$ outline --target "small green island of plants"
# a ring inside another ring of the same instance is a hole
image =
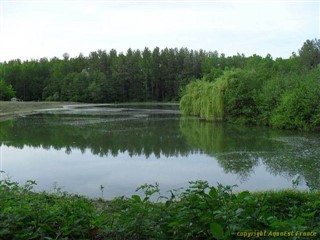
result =
[[[256,192],[252,193],[248,191],[236,192],[236,186],[224,186],[218,183],[217,187],[210,186],[204,181],[190,182],[189,188],[171,191],[165,196],[161,196],[158,184],[152,185],[146,184],[141,186],[137,189],[138,193],[128,198],[122,196],[109,201],[101,199],[92,199],[64,192],[57,188],[55,193],[41,192],[37,193],[33,189],[35,181],[27,181],[23,187],[9,180],[2,180],[0,184],[0,239],[160,239],[257,239],[262,236],[266,239],[295,239],[318,239],[320,232],[320,191],[303,191],[289,190]]]

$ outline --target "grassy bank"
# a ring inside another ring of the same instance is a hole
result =
[[[58,191],[54,194],[44,193],[34,193],[33,188],[34,182],[29,181],[22,187],[15,183],[8,181],[2,181],[0,187],[0,239],[258,239],[260,235],[265,235],[264,239],[283,239],[283,235],[286,234],[286,239],[318,239],[320,232],[320,192],[303,192],[291,190],[251,193],[247,191],[241,192],[235,194],[232,187],[219,185],[215,187],[210,186],[205,182],[199,181],[190,183],[189,188],[179,192],[171,190],[171,198],[161,197],[157,185],[143,185],[138,189],[142,194],[134,195],[129,198],[120,197],[110,201],[105,201],[97,199],[91,199]],[[151,197],[155,200],[158,196],[161,201],[151,202]]]

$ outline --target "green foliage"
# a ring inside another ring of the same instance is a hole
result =
[[[318,104],[320,96],[320,67],[314,67],[309,70],[301,69],[297,71],[296,66],[297,62],[295,58],[291,58],[287,67],[280,58],[274,62],[270,56],[264,59],[258,56],[253,56],[248,59],[247,66],[243,69],[231,69],[223,71],[223,75],[208,83],[206,76],[202,80],[198,80],[190,83],[183,92],[180,103],[180,108],[183,114],[198,116],[206,120],[212,121],[225,121],[242,124],[250,124],[269,125],[277,128],[290,129],[303,129],[308,130],[320,127],[320,110]]]
[[[210,186],[204,181],[191,182],[189,187],[183,191],[170,191],[170,197],[162,197],[160,202],[148,202],[154,193],[159,194],[158,186],[144,185],[141,189],[146,189],[144,198],[134,194],[130,199],[120,198],[113,201],[105,208],[106,212],[114,214],[108,221],[113,224],[108,235],[118,239],[236,239],[236,233],[242,231],[256,231],[257,229],[265,231],[312,231],[316,232],[319,228],[319,215],[320,211],[319,192],[310,193],[293,191],[251,193],[247,191],[237,193],[233,191],[234,186],[224,186],[220,184],[216,187]]]
[[[303,77],[301,82],[297,86],[292,89],[285,92],[281,95],[280,101],[273,113],[271,119],[271,125],[279,128],[290,129],[312,129],[320,126],[320,109],[319,105],[320,97],[320,68],[318,68]]]
[[[265,81],[262,87],[258,93],[256,100],[259,111],[258,122],[263,125],[270,125],[270,119],[274,111],[281,101],[281,97],[284,93],[293,89],[299,84],[301,78],[301,74],[291,73],[292,74],[284,74],[273,76],[269,81]]]
[[[308,69],[311,69],[317,67],[318,64],[320,64],[320,39],[316,39],[312,40],[308,40],[304,43],[302,47],[299,51],[300,62]]]
[[[212,68],[210,72],[209,73],[204,75],[203,79],[206,81],[212,82],[216,80],[219,77],[223,75],[223,71],[219,68]]]
[[[236,233],[242,231],[255,231],[260,230],[268,232],[275,231],[299,231],[320,232],[320,192],[301,192],[290,190],[275,192],[264,192],[252,193],[245,191],[234,193],[234,186],[224,186],[219,184],[215,188],[204,181],[190,182],[189,187],[183,191],[172,190],[169,197],[160,195],[158,185],[144,184],[136,190],[142,191],[143,195],[137,194],[128,198],[120,197],[110,201],[96,200],[92,201],[83,197],[72,195],[59,191],[54,194],[33,192],[34,181],[28,181],[22,188],[16,183],[6,180],[0,182],[0,239],[178,239],[238,239]]]
[[[0,77],[6,79],[7,83],[12,85],[18,97],[25,101],[36,100],[61,101],[102,102],[158,101],[170,101],[179,99],[179,92],[180,88],[186,85],[193,78],[198,78],[202,75],[201,68],[202,61],[208,57],[208,53],[201,51],[191,51],[185,48],[179,49],[170,49],[166,48],[162,50],[156,48],[152,51],[146,48],[142,51],[129,49],[125,54],[121,53],[119,54],[113,49],[109,52],[100,50],[90,53],[88,57],[84,57],[81,53],[78,57],[71,58],[65,53],[63,59],[53,58],[49,60],[45,59],[26,61],[14,60],[0,64]]]
[[[201,97],[204,93],[204,91],[208,84],[205,82],[197,80],[198,81],[194,81],[187,85],[180,102],[180,108],[183,113],[189,115],[193,115],[195,116],[200,115],[201,105]]]
[[[234,106],[248,101],[251,107],[240,109],[230,109],[232,114],[239,110],[242,116],[236,121],[252,123],[252,115],[256,115],[256,109],[252,109],[251,89],[260,81],[265,82],[275,78],[282,79],[286,75],[316,68],[320,61],[319,39],[307,40],[299,51],[299,55],[294,55],[290,58],[273,60],[270,54],[265,57],[254,55],[247,57],[242,54],[231,56],[226,56],[217,52],[194,51],[186,48],[166,48],[161,50],[157,48],[150,50],[146,47],[143,51],[130,49],[125,53],[118,54],[113,48],[110,52],[99,50],[91,53],[85,58],[81,53],[78,57],[72,58],[65,52],[62,59],[57,58],[26,61],[14,60],[0,64],[0,77],[6,80],[7,84],[12,86],[17,97],[25,101],[32,100],[98,102],[162,101],[175,101],[180,99],[180,89],[186,86],[193,79],[202,79],[207,82],[214,82],[222,78],[229,78],[224,72],[233,69],[243,69],[247,75],[243,76],[239,71],[234,72],[236,81],[230,81],[231,95],[234,93],[238,96],[229,103]],[[210,97],[196,104],[203,105],[203,110],[199,111],[204,118],[223,118],[220,105],[212,108],[207,105],[221,101],[217,88],[211,88],[211,90],[203,92]],[[257,76],[248,89],[242,87],[240,83],[249,83],[253,75]],[[270,115],[260,117],[266,119],[265,124],[269,124],[268,120]],[[243,92],[245,97],[239,97]]]
[[[222,99],[224,107],[224,113],[226,120],[231,121],[236,120],[237,122],[248,123],[254,123],[258,113],[256,102],[256,98],[257,92],[261,87],[261,81],[258,74],[252,70],[244,70],[236,69],[238,70],[227,71],[221,78],[217,80],[217,84],[223,85],[225,87],[220,87],[220,91],[223,96]]]
[[[2,79],[0,77],[0,100],[10,100],[11,98],[15,96],[15,92],[11,85],[6,84],[6,82]]]
[[[0,77],[6,81],[0,80],[0,99],[7,100],[14,95],[23,100],[69,101],[102,103],[107,102],[154,101],[177,101],[180,97],[181,109],[184,114],[198,116],[206,120],[225,121],[242,124],[258,124],[290,129],[311,129],[319,127],[319,112],[314,102],[318,101],[319,75],[320,51],[320,39],[306,40],[301,48],[298,55],[294,54],[288,59],[278,58],[274,60],[270,54],[262,57],[255,54],[247,57],[242,54],[231,56],[226,56],[217,52],[192,51],[186,48],[144,49],[143,51],[130,49],[125,53],[118,54],[114,49],[109,52],[100,50],[90,53],[87,58],[81,54],[77,57],[71,58],[65,53],[63,59],[54,58],[26,61],[14,60],[0,64]],[[299,111],[294,107],[299,106]]]
[[[75,196],[60,192],[53,194],[49,194],[44,192],[40,193],[33,192],[34,181],[28,181],[24,186],[20,187],[17,183],[6,180],[2,180],[0,184],[0,239],[91,239],[96,229],[101,229],[105,221],[101,216],[101,211],[97,210],[88,199],[79,196]]]
[[[255,99],[257,94],[257,90],[261,87],[261,83],[255,71],[247,70],[235,69],[226,71],[225,70],[224,74],[213,82],[208,82],[203,80],[190,83],[186,88],[185,94],[182,97],[180,103],[180,108],[183,113],[187,115],[195,115],[208,120],[217,120],[221,121],[224,120],[231,121],[236,120],[248,123],[254,122],[258,112]]]

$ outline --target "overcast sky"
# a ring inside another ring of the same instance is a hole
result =
[[[247,56],[255,53],[264,56],[269,53],[274,57],[288,58],[294,50],[296,53],[306,39],[320,38],[320,1],[222,1],[94,1],[26,1],[1,0],[0,35],[0,61],[15,59],[38,59],[42,57],[51,58],[55,56],[62,58],[63,53],[67,52],[72,56],[76,56],[82,53],[87,56],[91,52],[99,49],[106,50],[114,49],[124,52],[129,48],[136,49],[153,48],[157,46],[161,48],[187,47],[196,50],[203,49],[231,55],[243,52]]]

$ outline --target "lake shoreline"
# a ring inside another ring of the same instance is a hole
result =
[[[70,103],[64,102],[20,102],[4,101],[0,101],[0,121],[4,121],[10,119],[18,117],[21,117],[38,113],[42,111],[45,111],[53,109],[61,109],[68,105],[72,105],[76,104],[71,102]]]
[[[119,103],[91,103],[69,102],[33,102],[35,101],[26,102],[0,101],[0,121],[5,121],[14,118],[18,117],[22,117],[43,112],[50,110],[54,110],[67,108],[82,107],[98,106],[129,105],[142,105],[140,106],[149,105],[160,105],[158,104],[164,105],[171,106],[169,105],[177,106],[180,104],[177,102],[141,102]]]

